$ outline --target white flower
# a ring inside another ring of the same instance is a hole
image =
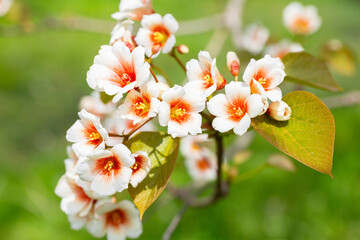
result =
[[[81,187],[78,183],[75,178],[70,177],[66,175],[63,175],[58,182],[56,187],[55,192],[58,196],[62,198],[61,203],[61,210],[68,215],[76,215],[79,217],[83,217],[87,216],[90,212],[94,204],[96,199],[95,200],[96,195],[92,195],[89,187],[88,183],[82,182]]]
[[[0,17],[6,15],[10,9],[13,3],[13,0],[0,0]]]
[[[79,154],[75,152],[71,146],[68,146],[66,149],[68,156],[68,158],[64,160],[65,166],[65,171],[67,176],[71,178],[76,178],[77,175],[75,171],[75,167],[79,159]]]
[[[303,6],[300,2],[292,2],[284,9],[283,14],[283,23],[291,33],[298,35],[309,35],[317,31],[320,27],[322,22],[321,18],[318,14],[317,8],[311,5],[307,6]]]
[[[140,46],[135,48],[131,53],[130,50],[123,42],[118,41],[112,46],[103,46],[94,60],[94,64],[87,73],[87,81],[90,87],[98,91],[102,91],[111,96],[115,95],[113,101],[114,103],[120,100],[124,94],[141,85],[148,80],[150,74],[149,65],[145,60],[144,48]]]
[[[100,97],[100,93],[96,91],[92,92],[90,96],[83,96],[80,102],[80,109],[84,109],[88,112],[93,114],[99,117],[99,118],[103,118],[106,115],[108,115],[114,112],[116,108],[115,106],[116,105],[111,102],[104,104]]]
[[[278,121],[286,121],[290,119],[291,115],[291,108],[285,102],[281,101],[276,101],[278,102],[272,102],[269,107],[269,113],[272,118]]]
[[[126,20],[117,24],[116,24],[111,34],[110,45],[113,45],[115,42],[120,40],[121,41],[129,48],[131,52],[135,49],[136,45],[133,40],[132,38],[132,34],[133,26],[134,22],[130,20]]]
[[[175,18],[170,14],[166,14],[163,18],[158,14],[153,14],[151,15],[144,16],[141,22],[142,28],[140,28],[137,35],[135,39],[136,43],[145,47],[146,55],[153,58],[157,57],[161,51],[166,54],[170,52],[176,43],[176,39],[174,33],[178,30],[179,26]]]
[[[209,53],[205,51],[200,51],[198,56],[199,60],[191,59],[186,65],[187,75],[189,82],[185,85],[185,89],[193,91],[197,94],[202,94],[206,97],[210,96],[214,92],[215,92],[217,88],[220,89],[227,83],[220,73],[216,65],[216,59],[212,59]]]
[[[257,24],[251,24],[245,29],[244,34],[242,38],[242,48],[253,54],[259,54],[263,49],[269,37],[269,30]]]
[[[119,113],[123,118],[133,120],[135,125],[136,124],[146,119],[155,117],[158,113],[160,102],[158,99],[159,94],[159,90],[156,83],[152,81],[142,85],[139,92],[135,90],[130,91],[126,98],[124,103],[119,107]]]
[[[258,93],[265,97],[269,98],[272,101],[277,101],[281,100],[282,96],[281,89],[277,86],[281,84],[284,79],[286,75],[284,71],[285,67],[280,58],[273,58],[267,55],[265,57],[257,61],[252,58],[244,73],[243,79],[251,88],[252,93]]]
[[[134,159],[135,157],[135,162],[133,166],[131,167],[132,171],[132,174],[130,179],[130,183],[135,189],[138,185],[138,184],[142,182],[148,174],[150,172],[151,166],[150,158],[148,156],[145,152],[140,151],[133,154]]]
[[[226,59],[227,57],[227,65],[228,69],[231,73],[234,76],[238,76],[240,71],[240,60],[235,52],[231,51],[230,50],[227,54]]]
[[[142,224],[139,216],[139,212],[131,202],[127,200],[122,201],[117,203],[113,203],[110,199],[102,199],[96,203],[95,210],[95,217],[90,223],[87,227],[89,232],[94,236],[99,238],[107,235],[107,240],[123,240],[127,238],[138,238],[142,233]]]
[[[197,181],[204,182],[211,181],[216,179],[217,165],[216,161],[216,157],[213,152],[205,148],[204,148],[196,154],[191,155],[186,158],[185,161],[186,166],[189,173],[192,178]]]
[[[187,136],[181,139],[181,141],[180,150],[183,156],[188,157],[195,156],[193,155],[199,154],[199,152],[204,148],[199,144],[210,141],[207,134],[200,134],[202,135],[188,136]]]
[[[250,88],[247,84],[240,82],[232,82],[225,86],[225,91],[226,95],[222,94],[217,95],[210,100],[207,105],[209,112],[216,117],[213,121],[212,125],[214,129],[220,132],[226,132],[233,129],[236,134],[241,136],[248,131],[246,130],[250,127],[251,119],[259,115],[263,111],[264,105],[262,101],[262,96],[258,94],[251,94]]]
[[[288,39],[285,39],[279,42],[280,43],[271,44],[268,46],[265,52],[269,55],[276,58],[282,58],[289,53],[296,52],[300,52],[304,51],[304,48],[298,43],[289,41]]]
[[[194,135],[201,133],[201,128],[202,120],[201,116],[199,112],[203,111],[205,107],[205,98],[201,96],[197,95],[190,91],[187,91],[183,88],[177,85],[162,94],[163,102],[160,103],[159,114],[159,121],[161,126],[168,126],[168,134],[171,134],[173,138],[180,137],[184,137],[189,134]]]
[[[119,21],[121,21],[124,19],[129,18],[136,21],[140,21],[144,15],[149,15],[153,13],[152,0],[121,0],[119,7],[119,12],[117,12],[113,14],[112,15],[113,18]]]
[[[105,149],[105,140],[107,140],[109,136],[105,128],[103,128],[98,117],[90,113],[83,109],[79,113],[80,120],[77,120],[73,126],[67,131],[66,138],[69,142],[74,142],[73,147],[74,151],[75,151],[81,155],[87,155],[91,153],[96,150],[100,150]]]
[[[124,144],[117,144],[111,149],[96,153],[80,159],[76,167],[77,172],[82,180],[91,182],[91,190],[102,196],[109,196],[122,191],[128,188],[128,186],[132,172],[131,166],[136,162],[130,151]]]

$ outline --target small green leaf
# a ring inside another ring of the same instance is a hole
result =
[[[336,83],[324,62],[316,57],[308,53],[304,52],[298,53],[290,53],[285,56],[282,60],[285,66],[285,71],[287,75],[284,79],[298,84],[305,85],[321,89],[335,92],[342,91],[342,88]]]
[[[101,101],[105,104],[109,103],[111,100],[112,102],[113,96],[110,96],[108,95],[104,92],[100,92],[100,97]]]
[[[335,131],[335,124],[334,119],[330,111],[323,102],[311,93],[303,91],[295,91],[285,96],[283,100],[291,107],[292,113],[290,120],[283,122],[273,120],[268,114],[252,119],[252,125],[257,132],[269,142],[281,151],[308,166],[318,171],[332,176],[332,164],[334,147]]]
[[[169,181],[178,156],[179,148],[179,139],[174,139],[167,134],[154,132],[141,132],[129,140],[126,144],[132,152],[143,151],[149,155],[151,162],[151,169],[149,175],[135,188],[129,187],[128,190],[133,201],[139,210],[141,219],[142,219],[144,213],[159,196],[165,188]]]

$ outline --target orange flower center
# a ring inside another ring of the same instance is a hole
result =
[[[295,20],[294,25],[294,30],[297,32],[305,34],[309,32],[309,28],[310,22],[309,23],[308,19],[303,18],[299,17]]]
[[[151,37],[154,44],[157,45],[163,46],[169,38],[170,34],[167,29],[163,26],[162,25],[158,25],[153,28],[152,31],[153,32]]]
[[[243,118],[247,111],[245,103],[243,99],[238,99],[233,102],[233,103],[228,105],[227,108],[227,112],[231,120],[235,122],[238,122]]]
[[[202,159],[197,162],[197,166],[200,170],[204,171],[210,168],[211,167],[209,161],[205,158]]]
[[[124,211],[120,209],[117,209],[112,211],[108,213],[107,212],[106,219],[106,224],[111,226],[114,227],[118,227],[121,225],[125,224],[128,220],[127,215]]]
[[[213,83],[213,79],[211,75],[211,74],[208,73],[204,75],[203,80],[204,78],[204,82],[203,84],[205,88],[208,88],[212,86],[214,82]]]
[[[95,167],[95,171],[98,172],[99,172],[103,175],[108,175],[108,176],[112,175],[116,175],[120,170],[121,169],[121,165],[119,160],[113,156],[109,157],[103,158],[97,160]]]
[[[180,100],[175,100],[177,101],[173,101],[170,105],[171,110],[170,115],[171,120],[179,123],[180,124],[187,121],[189,118],[190,117],[189,112],[191,111],[191,107],[190,104]]]

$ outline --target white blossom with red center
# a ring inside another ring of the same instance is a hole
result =
[[[10,9],[13,3],[13,0],[0,0],[0,17],[6,15]]]
[[[113,14],[112,15],[113,18],[119,21],[121,21],[127,18],[129,18],[136,21],[140,21],[143,17],[145,15],[149,15],[153,13],[154,11],[153,12],[152,0],[121,0],[119,7],[119,11]]]
[[[107,95],[114,96],[113,101],[115,103],[119,101],[123,96],[123,95],[136,87],[140,86],[149,79],[150,71],[150,65],[145,61],[144,48],[140,46],[136,47],[131,53],[129,48],[121,41],[116,41],[113,46],[103,46],[94,60],[94,64],[90,69],[87,75],[87,81],[90,87],[98,91],[104,91]]]
[[[144,180],[150,171],[151,167],[151,164],[149,156],[145,152],[141,151],[139,151],[133,154],[134,159],[135,157],[135,162],[133,166],[131,166],[132,172],[132,174],[130,180],[130,184],[135,188]]]
[[[171,14],[167,14],[163,17],[159,14],[154,14],[150,15],[144,16],[141,22],[142,27],[139,30],[135,39],[136,43],[145,47],[146,55],[153,58],[157,57],[161,52],[165,53],[165,54],[170,52],[176,43],[176,39],[174,35],[177,30],[178,30],[179,26],[175,18]]]
[[[130,91],[125,100],[123,104],[119,106],[119,113],[123,118],[133,120],[133,123],[136,124],[146,119],[155,117],[158,113],[159,110],[160,100],[158,100],[159,93],[159,89],[155,81],[151,81],[144,84],[140,87],[140,92],[135,90]]]
[[[320,27],[322,22],[321,18],[318,14],[318,11],[316,7],[311,5],[307,6],[303,6],[300,2],[291,2],[283,11],[283,23],[291,33],[298,35],[309,35],[317,31]]]
[[[77,172],[82,180],[91,182],[91,190],[102,196],[109,196],[122,191],[128,188],[128,186],[132,172],[131,166],[136,162],[130,151],[124,144],[117,144],[112,149],[104,151],[82,158],[76,166]]]
[[[250,127],[251,119],[259,115],[263,111],[264,105],[262,100],[262,96],[258,94],[251,94],[250,88],[247,84],[240,82],[231,82],[225,86],[225,94],[219,94],[212,98],[210,100],[207,104],[207,108],[212,115],[216,116],[212,123],[213,128],[220,132],[226,132],[233,129],[234,133],[240,136],[247,132],[248,128]]]
[[[263,49],[270,36],[268,29],[267,29],[260,25],[256,24],[251,24],[246,28],[242,37],[242,48],[255,55],[260,53]]]
[[[110,114],[115,111],[116,107],[112,102],[105,103],[101,100],[99,92],[94,91],[90,94],[92,95],[82,97],[82,98],[80,102],[80,109],[84,109],[88,112],[97,116],[101,119],[105,116]]]
[[[208,149],[206,148],[202,148],[197,154],[189,155],[185,160],[185,164],[189,173],[189,174],[195,181],[204,182],[215,180],[217,175],[217,165],[216,158],[215,154]]]
[[[77,120],[73,126],[67,131],[66,138],[69,142],[73,142],[74,143],[72,147],[75,151],[81,155],[87,155],[97,150],[101,150],[105,149],[105,140],[107,140],[109,136],[105,128],[101,125],[99,117],[92,114],[83,109],[79,113],[80,120]]]
[[[136,45],[136,44],[133,40],[132,32],[133,30],[133,26],[134,22],[130,20],[126,20],[117,24],[116,24],[111,33],[111,38],[109,43],[110,45],[114,45],[114,43],[118,41],[122,41],[129,49],[131,52],[135,49]]]
[[[202,144],[210,141],[207,134],[202,134],[198,135],[192,136],[187,136],[181,139],[180,152],[181,150],[182,155],[186,157],[190,157],[196,154],[200,154],[199,153],[203,148]]]
[[[163,93],[162,96],[163,101],[160,103],[159,114],[159,121],[161,126],[168,126],[168,134],[171,134],[173,138],[180,137],[184,137],[189,134],[194,135],[201,133],[202,116],[198,112],[204,111],[206,98],[202,96],[194,94],[192,91],[188,91],[181,87],[176,85],[172,88],[171,88]]]
[[[109,132],[120,135],[125,135],[138,128],[144,122],[140,122],[136,124],[133,123],[133,120],[125,119],[122,116],[119,112],[115,112],[115,113],[105,120],[104,123],[105,128],[108,129]],[[153,124],[152,121],[150,121],[140,128],[138,131],[155,131],[156,129]]]
[[[277,101],[281,100],[282,96],[281,89],[277,86],[282,83],[286,75],[284,71],[285,67],[280,58],[273,58],[267,55],[265,57],[257,61],[252,58],[244,73],[243,79],[251,88],[252,93],[256,93],[261,94],[264,98],[268,98],[272,101]]]
[[[142,231],[142,224],[140,220],[139,211],[135,207],[133,203],[127,200],[115,203],[110,200],[112,199],[102,199],[97,202],[95,208],[95,217],[90,223],[87,227],[89,232],[94,236],[100,238],[106,235],[108,240],[123,240],[127,238],[137,238],[141,235]]]
[[[191,59],[186,65],[187,75],[189,82],[185,86],[186,89],[191,90],[198,94],[202,94],[206,97],[210,96],[214,92],[215,92],[217,88],[219,89],[223,88],[226,83],[225,79],[223,77],[220,73],[216,65],[216,59],[212,59],[209,53],[205,51],[200,51],[198,56],[199,60]]]
[[[291,40],[285,39],[277,43],[268,45],[268,46],[265,52],[269,55],[276,58],[282,58],[289,53],[301,52],[305,50],[304,49],[301,45],[301,44],[294,42],[289,41]]]
[[[61,210],[68,215],[76,215],[81,218],[87,216],[90,212],[96,200],[97,195],[92,193],[89,188],[89,183],[84,182],[75,178],[71,177],[67,175],[63,175],[58,182],[56,187],[55,192],[58,196],[62,198],[61,203]]]

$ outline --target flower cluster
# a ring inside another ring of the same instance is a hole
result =
[[[197,59],[192,59],[183,65],[188,80],[184,86],[174,85],[155,75],[153,69],[153,60],[161,54],[169,54],[176,59],[176,51],[185,54],[190,50],[184,45],[175,46],[176,42],[175,34],[180,26],[171,14],[161,15],[153,11],[151,0],[123,0],[120,5],[120,11],[112,15],[118,22],[112,32],[109,44],[102,46],[87,74],[87,83],[94,92],[81,100],[79,118],[67,132],[66,139],[72,144],[68,149],[69,159],[65,160],[66,174],[60,178],[55,194],[62,198],[61,209],[67,214],[74,229],[87,228],[90,233],[96,237],[101,237],[107,234],[108,239],[123,239],[127,237],[136,238],[142,233],[142,227],[138,212],[130,201],[125,200],[117,201],[117,194],[131,187],[136,188],[149,174],[151,167],[150,158],[146,152],[131,152],[126,143],[138,131],[156,131],[155,124],[160,124],[174,138],[183,137],[181,150],[186,160],[186,166],[194,180],[204,182],[214,180],[218,169],[215,155],[209,148],[202,145],[210,140],[203,130],[210,130],[218,134],[231,131],[240,136],[247,132],[253,118],[266,114],[279,121],[285,121],[290,118],[291,110],[287,104],[282,101],[282,93],[279,87],[285,76],[285,68],[280,58],[267,55],[259,60],[251,59],[242,76],[243,81],[239,81],[240,69],[240,60],[234,52],[227,53],[227,64],[229,72],[233,75],[234,81],[227,82],[217,67],[217,59],[212,57],[209,52],[200,51]],[[247,46],[255,40],[263,46],[268,38],[268,32],[257,25],[247,29],[248,38],[243,41]],[[253,46],[251,52],[260,53],[261,49],[257,46]]]
[[[283,39],[277,42],[272,42],[275,40],[270,40],[270,34],[268,28],[256,23],[252,23],[246,27],[242,36],[240,47],[253,55],[257,55],[261,53],[267,54],[273,57],[283,58],[287,54],[293,52],[300,52],[304,50],[301,44],[297,42],[292,42],[288,39]],[[283,23],[289,32],[297,37],[298,36],[305,36],[313,34],[320,28],[322,21],[315,6],[304,6],[298,2],[293,2],[284,8],[283,13]]]

